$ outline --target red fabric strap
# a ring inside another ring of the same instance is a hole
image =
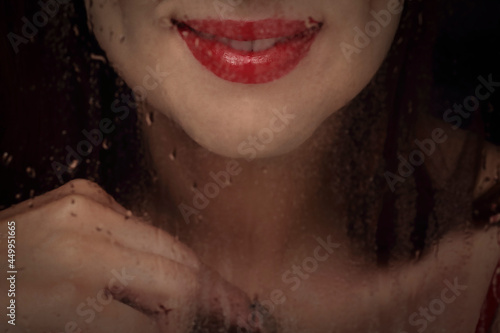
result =
[[[500,302],[500,261],[493,275],[487,295],[482,307],[481,315],[476,328],[476,333],[489,333],[492,325],[493,325]]]

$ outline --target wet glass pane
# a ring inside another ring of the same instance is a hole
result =
[[[500,259],[500,130],[499,5],[496,1],[334,0],[84,0],[6,0],[1,5],[0,186],[0,296],[3,312],[0,324],[1,332],[335,332],[346,333],[499,332],[498,264]]]

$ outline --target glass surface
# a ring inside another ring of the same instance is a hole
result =
[[[500,136],[499,3],[495,1],[343,0],[162,0],[6,1],[0,4],[1,28],[0,199],[0,297],[3,313],[0,323],[1,332],[291,332],[397,332],[498,332],[497,265],[500,259]]]

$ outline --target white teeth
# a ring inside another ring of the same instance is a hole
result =
[[[216,40],[224,44],[229,46],[234,49],[249,52],[257,52],[267,50],[275,46],[279,42],[285,40],[285,38],[276,38],[264,39],[249,41],[239,41],[217,36],[204,33],[199,33],[199,36],[204,39]],[[199,40],[194,42],[198,45]]]
[[[276,38],[270,38],[272,39],[267,39],[257,40],[253,42],[253,46],[252,48],[254,52],[257,52],[269,49],[273,47],[277,42],[280,39]]]
[[[243,41],[229,40],[229,46],[233,48],[234,49],[244,51],[252,51],[253,43],[252,41]]]
[[[201,37],[205,39],[213,39],[214,35],[209,34],[201,32],[198,32],[198,33],[200,36]]]
[[[241,41],[233,40],[226,38],[217,38],[219,42],[223,43],[233,48],[233,49],[250,52],[250,51],[257,52],[266,50],[271,48],[278,42],[282,40],[281,38],[276,38],[264,39],[252,41]]]

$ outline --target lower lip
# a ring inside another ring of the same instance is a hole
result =
[[[268,83],[280,79],[292,71],[308,53],[322,25],[310,19],[311,27],[307,27],[304,21],[267,20],[254,22],[224,21],[201,20],[176,23],[179,32],[194,57],[206,68],[218,77],[231,82],[247,84],[259,84]],[[268,49],[256,52],[237,50],[223,43],[216,40],[204,38],[198,35],[197,31],[226,38],[245,41],[292,36]]]

